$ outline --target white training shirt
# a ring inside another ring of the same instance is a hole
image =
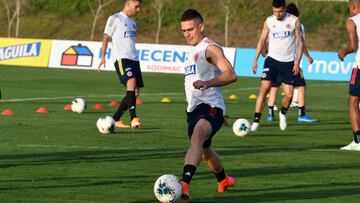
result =
[[[360,14],[358,14],[350,18],[351,19],[353,20],[356,26],[356,29],[358,41],[358,48],[356,54],[356,63],[360,63],[360,39],[359,41],[360,37]]]
[[[134,20],[127,16],[123,12],[119,12],[109,17],[107,21],[104,33],[112,38],[112,49],[111,54],[113,62],[114,61],[125,58],[133,60],[138,61],[138,57],[137,52],[135,47],[136,39],[136,24]]]
[[[287,13],[282,20],[278,20],[274,15],[267,18],[267,26],[269,29],[269,47],[268,56],[278,61],[283,62],[287,62],[294,61],[296,52],[295,33],[295,29],[297,17],[288,13]]]
[[[208,104],[212,107],[216,107],[221,108],[225,113],[225,106],[223,98],[222,91],[220,87],[212,87],[205,89],[195,89],[193,86],[193,82],[200,80],[206,81],[215,78],[221,74],[220,70],[216,67],[208,62],[205,55],[206,54],[206,50],[209,45],[213,45],[221,47],[211,40],[205,37],[202,41],[191,49],[185,63],[185,85],[186,99],[188,104],[187,108],[187,112],[191,112],[195,109],[197,105],[202,104],[200,103]]]

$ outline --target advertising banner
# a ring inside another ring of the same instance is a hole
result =
[[[308,53],[314,60],[313,64],[309,65],[308,61],[307,61],[305,56],[302,57],[301,66],[305,79],[310,80],[325,80],[344,81],[348,81],[350,77],[352,69],[355,65],[355,54],[351,54],[347,56],[345,60],[342,62],[339,60],[336,52],[316,52],[312,51]],[[238,76],[256,77],[260,78],[262,71],[265,58],[260,55],[258,62],[258,70],[256,74],[253,74],[252,69],[252,65],[255,55],[255,49],[251,48],[237,48],[236,51],[235,71]]]
[[[5,65],[25,66],[40,67],[48,67],[49,57],[50,56],[51,40],[29,39],[7,38],[0,38],[0,64]]]
[[[96,69],[101,60],[102,42],[80,41],[53,40],[53,47],[52,45],[49,67],[56,68],[81,69]],[[142,71],[145,72],[178,73],[183,73],[183,63],[185,62],[187,55],[187,50],[191,47],[180,45],[170,45],[146,44],[138,43],[136,46]],[[111,58],[111,43],[109,43],[107,52],[106,53],[106,66],[101,70],[115,70]],[[235,61],[235,48],[224,48],[225,55],[233,66]]]

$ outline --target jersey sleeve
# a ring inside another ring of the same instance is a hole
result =
[[[117,20],[116,21],[116,16],[112,15],[114,16],[110,16],[107,21],[104,32],[104,34],[106,34],[111,37],[112,37],[115,31],[116,27],[115,25]]]

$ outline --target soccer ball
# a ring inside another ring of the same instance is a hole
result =
[[[97,121],[96,125],[98,129],[98,131],[102,134],[109,134],[114,132],[115,128],[115,123],[114,119],[110,116],[101,116]]]
[[[84,99],[80,98],[75,98],[72,102],[71,106],[71,110],[75,113],[83,113],[86,108],[86,103]]]
[[[243,118],[239,118],[241,119],[238,119],[234,122],[233,127],[233,131],[236,136],[243,137],[247,135],[250,130],[250,124],[248,120]]]
[[[165,175],[160,176],[156,181],[154,185],[154,193],[157,199],[161,202],[165,203],[169,202],[174,202],[180,198],[182,193],[182,188],[181,183],[178,178],[174,175],[169,174],[165,174]]]

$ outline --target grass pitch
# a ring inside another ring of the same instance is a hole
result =
[[[73,203],[98,202],[129,202],[146,203],[157,202],[153,193],[153,184],[160,175],[170,173],[181,176],[184,155],[188,146],[185,112],[186,106],[182,75],[144,73],[145,88],[142,89],[140,99],[144,102],[136,108],[142,123],[142,129],[119,129],[110,136],[103,136],[98,133],[95,122],[102,115],[112,115],[116,109],[107,105],[112,101],[119,101],[124,93],[124,87],[120,86],[116,74],[112,72],[103,72],[72,70],[10,67],[0,66],[0,87],[4,96],[0,103],[0,111],[11,109],[16,113],[10,116],[0,115],[0,202],[69,202]],[[347,109],[347,82],[317,81],[308,81],[307,113],[320,121],[313,124],[300,124],[296,122],[297,110],[291,108],[288,113],[288,129],[284,132],[280,131],[277,120],[271,123],[266,121],[266,109],[263,114],[259,131],[242,138],[236,137],[232,132],[231,126],[224,126],[213,140],[213,146],[220,154],[227,173],[237,178],[236,186],[221,195],[216,192],[216,182],[213,174],[209,172],[204,163],[200,165],[192,182],[190,190],[191,198],[189,202],[219,203],[242,202],[360,202],[360,183],[359,179],[360,157],[358,152],[345,152],[337,149],[342,146],[351,142],[352,138]],[[240,117],[252,120],[255,101],[247,99],[250,94],[257,94],[259,83],[257,78],[241,78],[237,82],[224,88],[224,94],[230,123]],[[85,97],[88,108],[82,115],[63,110],[64,106],[71,103],[72,99],[79,96]],[[40,114],[35,112],[38,107],[47,107],[49,114]],[[104,109],[96,110],[92,107],[99,103],[104,104]],[[160,103],[163,97],[171,98],[171,103]],[[228,97],[233,94],[239,99],[229,101]],[[126,112],[124,119],[129,121],[129,116]]]

